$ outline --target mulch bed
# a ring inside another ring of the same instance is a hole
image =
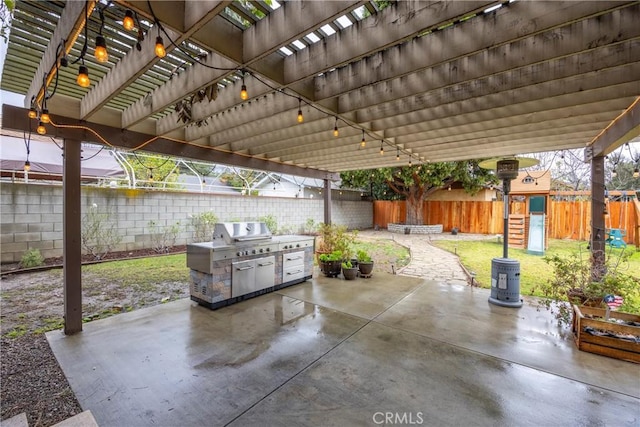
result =
[[[82,264],[90,264],[108,261],[139,258],[162,255],[177,253],[181,253],[186,251],[186,245],[180,245],[170,248],[165,252],[159,253],[151,249],[143,249],[131,251],[123,251],[111,252],[107,254],[102,258],[97,260],[91,255],[82,255]],[[63,264],[63,257],[46,258],[41,266],[32,268],[27,268],[23,269],[19,263],[7,263],[0,265],[0,272],[3,274],[21,272],[30,272],[37,271],[54,267],[61,267]]]

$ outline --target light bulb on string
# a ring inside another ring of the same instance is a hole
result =
[[[243,101],[248,99],[249,96],[247,90],[245,83],[245,79],[244,75],[245,73],[246,72],[242,71],[242,84],[240,93],[240,97]]]
[[[615,178],[617,176],[617,172],[615,168],[613,169],[611,174],[612,178]]]
[[[384,152],[383,141],[381,141],[380,150],[380,155],[384,155]]]
[[[398,146],[397,149],[396,161],[399,161],[400,159],[400,151]]]
[[[32,106],[29,110],[28,115],[29,118],[32,119],[37,118],[38,114],[37,110]]]
[[[338,137],[339,136],[338,123],[338,119],[336,116],[335,121],[335,123],[333,133],[334,137]]]
[[[164,58],[166,55],[166,51],[164,45],[164,43],[162,37],[158,35],[156,38],[155,51],[156,56],[160,58]]]
[[[24,164],[24,170],[25,172],[29,172],[31,168],[30,161],[27,159]]]
[[[298,123],[303,123],[304,119],[301,108],[301,100],[299,97],[299,108],[297,118]]]
[[[46,133],[46,127],[45,127],[43,122],[41,121],[40,121],[36,130],[38,134],[43,135],[47,134]]]
[[[97,61],[103,63],[108,61],[108,54],[106,46],[106,39],[101,35],[96,36],[96,41],[94,54]]]
[[[90,81],[88,72],[88,68],[84,65],[80,65],[77,80],[77,84],[80,86],[85,88],[90,86]]]
[[[633,178],[637,178],[640,177],[640,169],[637,167],[636,166],[633,172]]]
[[[125,13],[125,17],[123,19],[123,26],[125,30],[130,31],[134,28],[134,20],[133,13],[132,11],[128,9]]]
[[[360,144],[361,148],[365,148],[366,147],[365,132],[366,131],[362,130],[362,139]]]
[[[46,124],[50,123],[50,118],[49,113],[47,108],[43,108],[40,115],[40,120],[41,122]]]

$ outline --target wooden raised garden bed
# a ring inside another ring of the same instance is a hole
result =
[[[610,311],[610,321],[605,321],[606,309],[573,305],[573,323],[572,328],[575,341],[579,349],[585,351],[633,362],[640,363],[640,316],[625,313]]]

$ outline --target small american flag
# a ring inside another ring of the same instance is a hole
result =
[[[617,295],[613,295],[609,294],[604,297],[604,301],[608,306],[610,309],[615,310],[619,308],[623,303],[623,297]]]

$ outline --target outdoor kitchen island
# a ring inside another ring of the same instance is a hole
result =
[[[282,288],[303,282],[311,278],[313,269],[314,236],[294,235],[273,236],[266,225],[260,222],[229,222],[215,224],[212,241],[187,245],[187,265],[190,269],[190,291],[191,299],[204,306],[215,309]]]

